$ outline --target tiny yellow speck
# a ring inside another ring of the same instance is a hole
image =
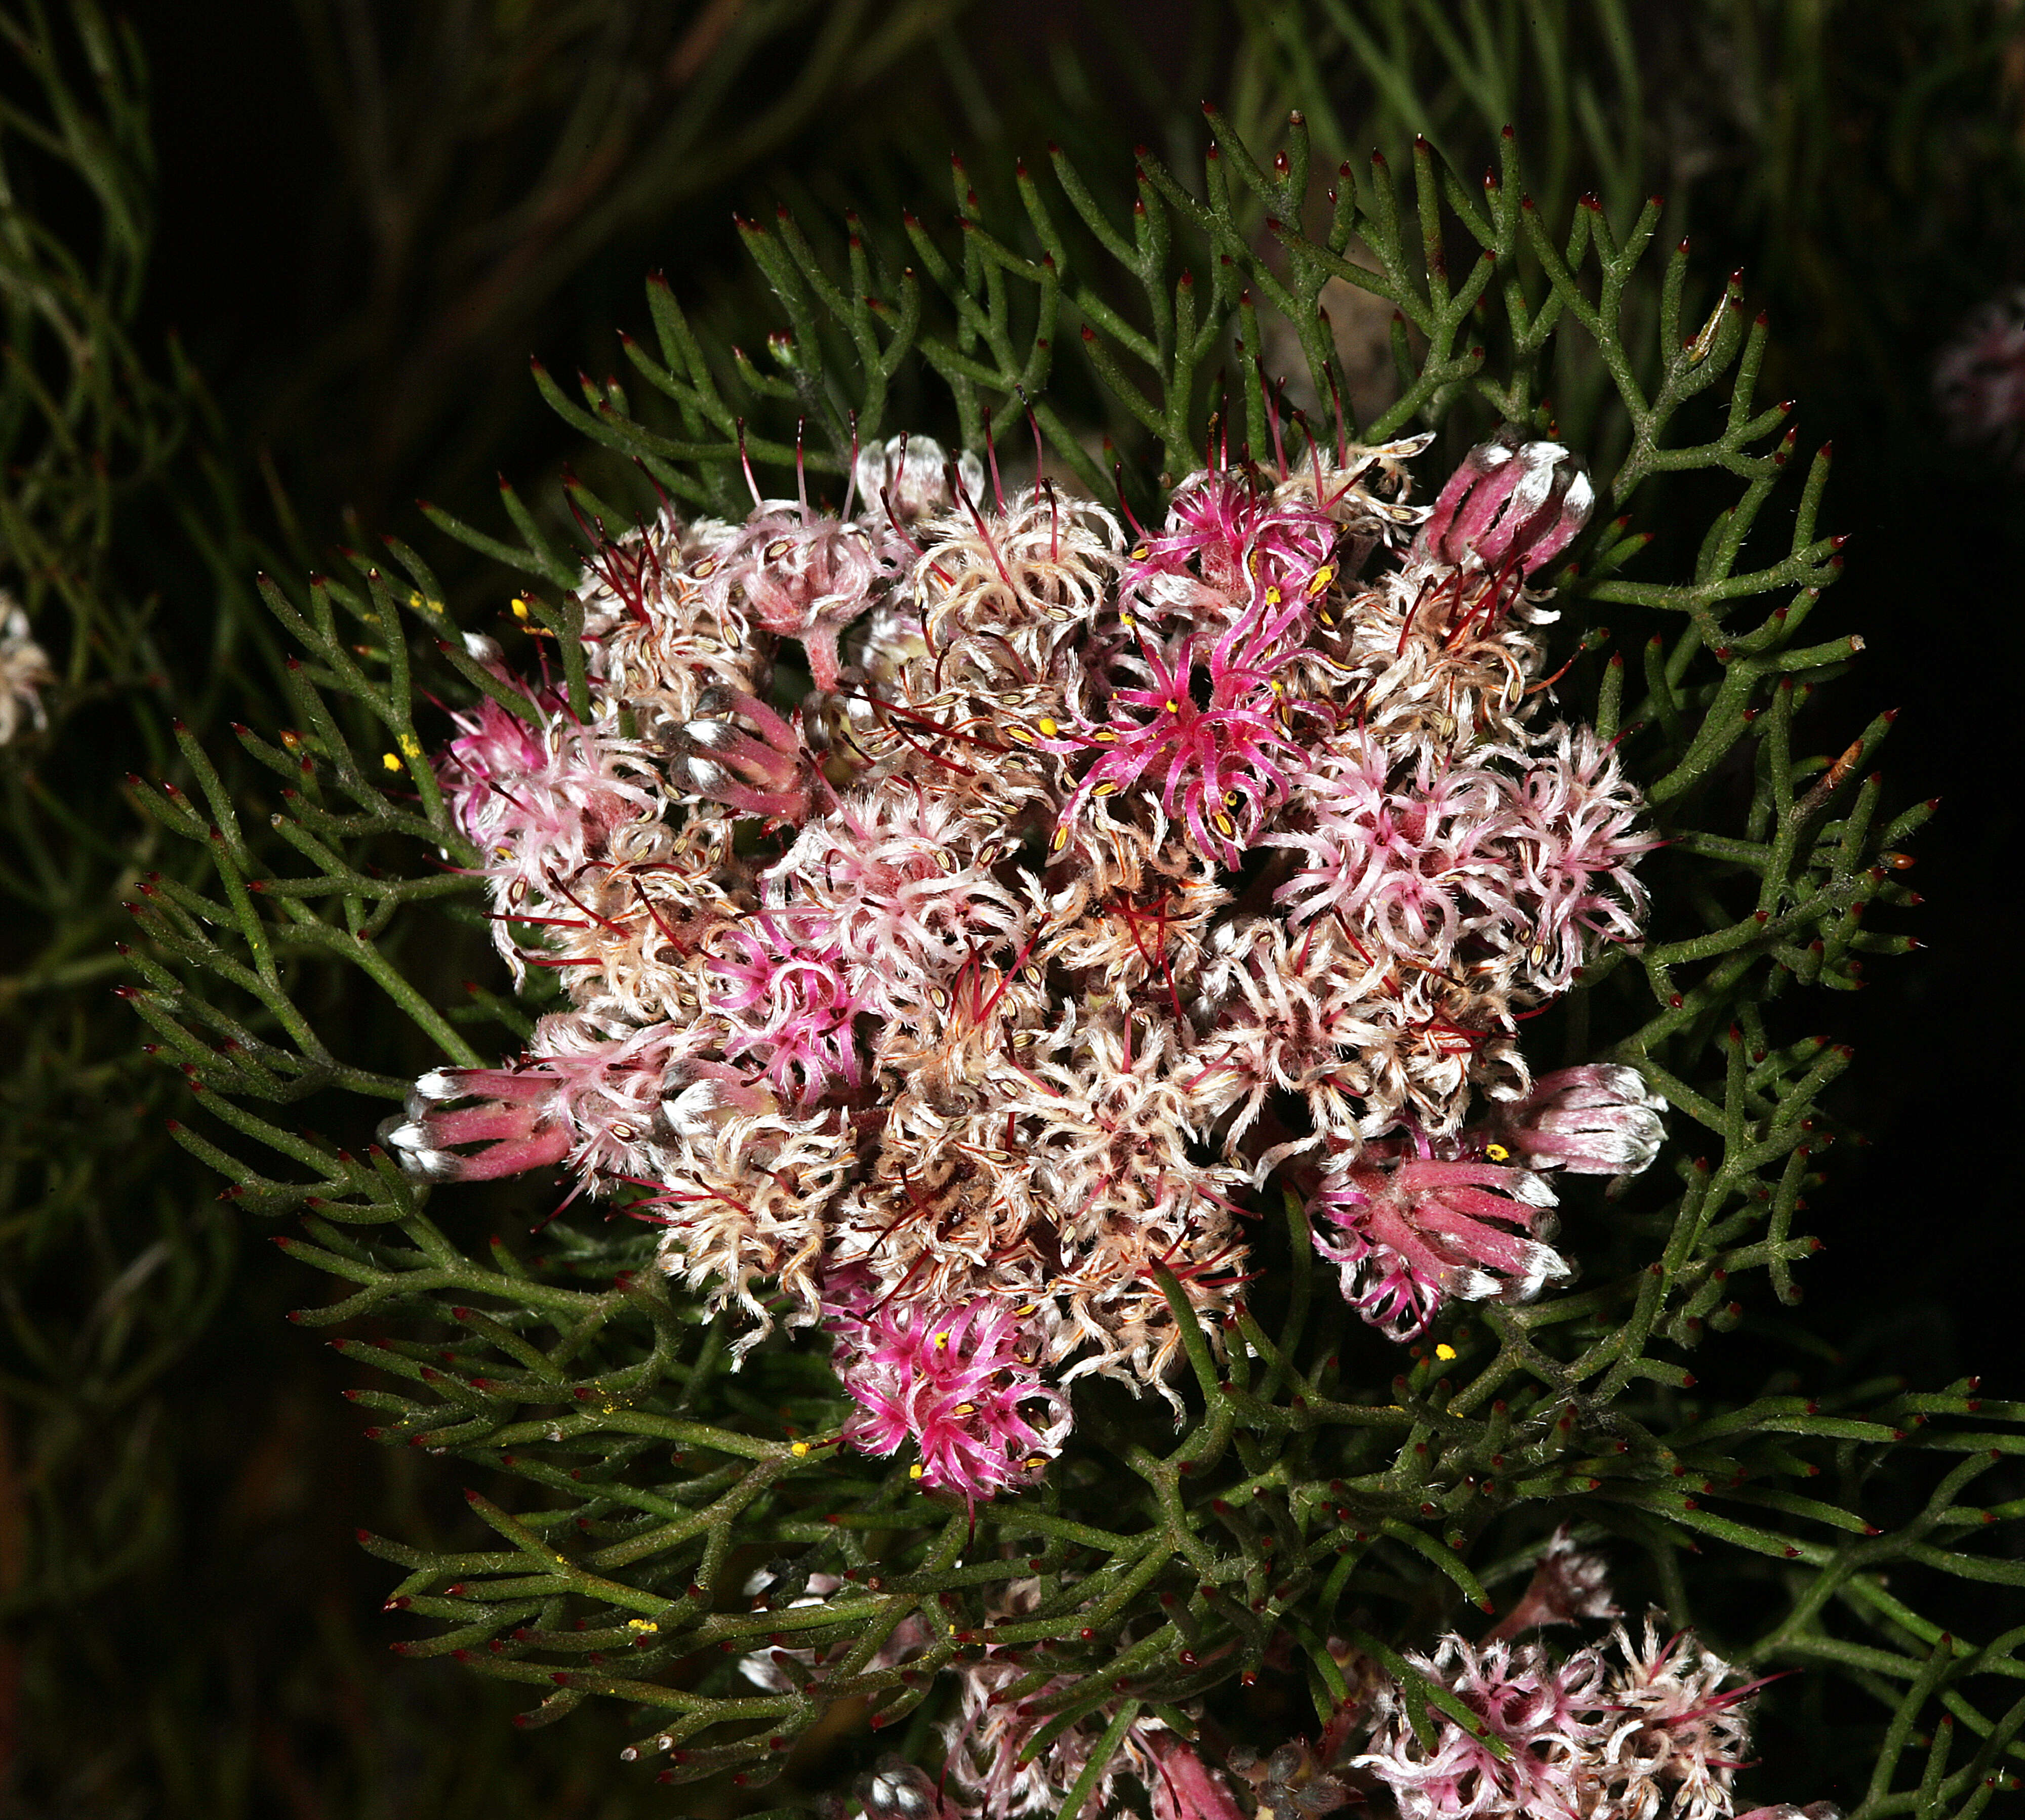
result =
[[[636,1617],[627,1620],[627,1627],[638,1633],[651,1634],[658,1632],[658,1624],[652,1620]]]
[[[1493,1143],[1486,1147],[1485,1154],[1491,1161],[1502,1163],[1508,1160],[1511,1154],[1508,1149],[1501,1144]]]
[[[946,1348],[949,1342],[950,1335],[947,1330],[937,1334],[935,1337],[934,1343],[938,1349]]]
[[[800,1458],[805,1457],[811,1451],[808,1443],[802,1441],[796,1441],[791,1446],[791,1452],[794,1457]]]
[[[1058,724],[1050,717],[1042,716],[1038,718],[1036,724],[1043,736],[1054,737],[1059,731]]]
[[[383,754],[383,765],[389,772],[397,772],[402,769],[401,760],[395,752],[389,750]]]
[[[957,1626],[951,1622],[948,1626],[948,1633],[951,1635],[957,1635]]]
[[[918,1480],[923,1477],[925,1470],[924,1464],[916,1462],[910,1467],[910,1479]]]
[[[1277,585],[1269,586],[1266,592],[1266,601],[1270,607],[1277,607],[1282,603],[1281,592]]]
[[[603,1406],[603,1412],[608,1415],[616,1413],[617,1407],[616,1404],[608,1404]]]
[[[1455,1348],[1445,1343],[1439,1343],[1435,1348],[1435,1356],[1437,1359],[1444,1362],[1453,1361],[1457,1356]]]
[[[401,752],[409,758],[420,758],[422,750],[419,739],[411,732],[404,732],[399,737],[397,743]]]
[[[524,620],[528,617],[529,609],[527,602],[524,597],[516,596],[510,602],[511,610],[515,618]]]

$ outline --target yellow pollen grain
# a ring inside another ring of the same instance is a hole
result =
[[[796,1458],[803,1458],[807,1456],[810,1451],[809,1444],[804,1441],[796,1441],[791,1445],[791,1454]]]
[[[1058,725],[1052,717],[1043,716],[1038,719],[1037,725],[1040,732],[1044,736],[1054,737],[1059,732]]]
[[[950,1335],[946,1330],[935,1335],[934,1343],[938,1349],[946,1348],[949,1342]]]
[[[1444,1363],[1454,1360],[1457,1356],[1456,1349],[1446,1343],[1439,1343],[1435,1348],[1435,1357]]]
[[[530,611],[527,601],[523,597],[516,596],[510,602],[510,608],[514,618],[524,621],[528,618]]]
[[[386,769],[391,772],[397,772],[402,769],[401,760],[395,753],[390,750],[383,754],[383,763]]]
[[[1485,1154],[1491,1161],[1501,1163],[1508,1161],[1511,1154],[1508,1149],[1501,1144],[1494,1143],[1487,1146]]]
[[[653,1634],[658,1632],[658,1624],[652,1620],[636,1617],[627,1620],[627,1627],[636,1633],[643,1634]]]
[[[917,1462],[910,1467],[910,1478],[918,1481],[924,1476],[925,1470],[924,1465],[920,1462]]]
[[[1174,701],[1171,699],[1164,704],[1166,712],[1171,714],[1178,714],[1178,704]]]
[[[400,751],[408,758],[415,759],[420,758],[423,752],[420,741],[412,732],[404,732],[398,737],[397,744]]]
[[[1268,586],[1265,596],[1266,605],[1276,607],[1283,603],[1281,591],[1277,585]]]

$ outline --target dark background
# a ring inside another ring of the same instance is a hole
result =
[[[446,555],[409,502],[423,494],[484,523],[495,468],[532,489],[570,455],[575,438],[535,398],[524,362],[533,350],[558,375],[615,362],[614,327],[642,328],[641,274],[662,266],[686,303],[731,312],[750,293],[730,211],[858,195],[868,215],[946,194],[948,150],[1001,183],[1012,157],[1058,139],[1123,177],[1133,142],[1197,144],[1196,97],[1229,101],[1277,8],[1025,5],[1012,17],[963,7],[858,91],[831,94],[744,160],[628,198],[624,178],[737,8],[601,9],[646,85],[569,137],[570,82],[538,64],[484,61],[483,7],[172,3],[134,10],[153,72],[160,220],[138,334],[145,350],[175,332],[217,402],[220,441],[270,545],[316,562],[333,542],[388,529]],[[1970,310],[2025,276],[2025,57],[1995,7],[1831,5],[1814,38],[1795,35],[1796,6],[1634,9],[1651,175],[1692,218],[1698,269],[1711,282],[1735,266],[1773,322],[1765,393],[1798,396],[1802,449],[1832,438],[1836,463],[1821,523],[1852,533],[1845,575],[1814,621],[1820,636],[1860,629],[1869,651],[1814,717],[1814,748],[1836,751],[1880,708],[1902,710],[1882,756],[1892,808],[1939,794],[1942,811],[1915,843],[1924,907],[1878,919],[1926,942],[1924,953],[1872,964],[1868,991],[1806,996],[1806,1016],[1859,1052],[1831,1103],[1871,1141],[1836,1147],[1810,1217],[1828,1249],[1803,1271],[1808,1324],[1847,1359],[1935,1384],[1975,1369],[1997,1393],[2025,1394],[2016,1308],[2025,1259],[2018,1220],[2021,959],[2016,879],[2025,490],[2003,452],[1950,444],[1929,400],[1933,355]],[[340,1393],[353,1374],[282,1315],[311,1292],[297,1269],[259,1242],[240,1242],[225,1297],[151,1405],[168,1441],[162,1546],[125,1579],[45,1613],[0,1679],[0,1813],[43,1815],[634,1814],[685,1811],[612,1761],[622,1728],[586,1711],[557,1732],[522,1738],[505,1726],[516,1700],[443,1664],[399,1664],[377,1610],[386,1570],[355,1552],[354,1525],[421,1537],[444,1521],[445,1492],[429,1462],[369,1448]],[[796,57],[793,33],[737,72],[705,151],[766,112]],[[165,650],[204,648],[204,596],[164,534],[158,556]],[[531,229],[513,207],[544,158],[575,163],[575,185]],[[1340,47],[1321,60],[1341,116],[1358,119],[1370,97]],[[1454,143],[1487,141],[1450,95]]]

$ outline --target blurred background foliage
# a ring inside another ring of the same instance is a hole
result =
[[[1711,292],[1733,266],[1773,321],[1770,386],[1801,398],[1802,438],[1836,444],[1827,526],[1856,532],[1836,612],[1873,651],[1828,711],[1852,733],[1881,706],[1905,708],[1891,761],[1899,794],[1949,799],[1920,846],[1929,954],[1832,1009],[1864,1054],[1839,1104],[1875,1141],[1819,1216],[1832,1242],[1807,1278],[1814,1372],[1899,1371],[1924,1385],[1980,1367],[2002,1394],[2025,1393],[2008,1337],[2024,1253],[1998,1146],[2019,1095],[2019,970],[2007,947],[2016,768],[2007,677],[2020,674],[2021,482],[1988,453],[1946,444],[1927,385],[1934,352],[1973,306],[2025,276],[2025,24],[2011,0],[1037,0],[1012,9],[956,0],[319,0],[262,8],[159,0],[121,17],[86,1],[0,0],[1,584],[24,604],[57,672],[47,726],[0,751],[6,930],[0,995],[0,1812],[30,1816],[615,1816],[687,1811],[616,1761],[622,1715],[518,1735],[507,1691],[387,1651],[382,1569],[355,1552],[354,1525],[431,1539],[431,1464],[363,1443],[335,1359],[283,1319],[305,1281],[215,1203],[216,1183],[162,1135],[182,1096],[117,998],[122,898],[149,868],[175,864],[121,794],[125,772],[178,776],[174,725],[271,724],[278,661],[250,596],[253,574],[321,567],[336,544],[421,531],[417,495],[485,522],[498,470],[534,495],[581,450],[527,379],[531,351],[557,373],[609,369],[655,268],[705,322],[735,325],[757,298],[733,214],[856,205],[873,232],[946,195],[952,149],[987,198],[1053,140],[1126,196],[1136,141],[1189,164],[1207,96],[1255,143],[1298,105],[1329,156],[1403,156],[1417,131],[1468,173],[1514,122],[1549,218],[1593,186],[1615,216],[1661,191]],[[1347,362],[1382,397],[1391,328],[1346,295],[1331,321]],[[502,578],[429,538],[454,597],[505,605]],[[1803,1356],[1769,1331],[1729,1357],[1751,1390]],[[1589,405],[1574,377],[1562,423],[1579,440]],[[358,1026],[376,1007],[333,1000],[325,1016]]]

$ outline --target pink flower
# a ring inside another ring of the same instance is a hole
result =
[[[410,1175],[428,1180],[470,1181],[494,1179],[568,1161],[584,1176],[623,1176],[641,1169],[660,1127],[663,1086],[686,1039],[675,1026],[662,1025],[612,1036],[580,1014],[555,1014],[540,1020],[527,1054],[512,1068],[439,1070],[422,1075],[409,1092],[405,1117],[386,1121],[379,1132]]]
[[[1409,1656],[1416,1668],[1458,1696],[1481,1722],[1483,1737],[1465,1730],[1437,1708],[1429,1711],[1436,1734],[1431,1746],[1421,1744],[1408,1716],[1408,1692],[1394,1684],[1381,1687],[1376,1704],[1376,1721],[1367,1752],[1352,1767],[1369,1770],[1391,1793],[1406,1820],[1565,1820],[1586,1811],[1578,1803],[1584,1762],[1601,1730],[1582,1715],[1593,1710],[1601,1664],[1586,1650],[1557,1665],[1539,1646],[1490,1642],[1478,1649],[1452,1634],[1441,1639],[1434,1657]],[[1509,1754],[1501,1761],[1486,1740],[1498,1740]]]
[[[1308,828],[1266,838],[1303,854],[1304,864],[1274,895],[1296,928],[1320,915],[1339,914],[1360,933],[1420,964],[1444,969],[1465,937],[1505,919],[1487,910],[1506,890],[1511,860],[1502,840],[1508,818],[1501,776],[1477,755],[1445,763],[1424,752],[1412,772],[1395,787],[1389,780],[1392,757],[1375,740],[1347,736],[1324,752],[1300,781],[1300,802]]]
[[[1066,845],[1076,817],[1090,800],[1132,786],[1149,771],[1158,782],[1160,814],[1167,821],[1182,823],[1197,850],[1226,865],[1235,866],[1287,792],[1291,777],[1281,755],[1298,758],[1300,749],[1283,733],[1273,716],[1274,701],[1265,675],[1226,663],[1221,651],[1203,653],[1193,637],[1185,636],[1166,646],[1141,644],[1141,664],[1148,685],[1116,690],[1112,717],[1102,725],[1086,725],[1060,740],[1045,742],[1051,750],[1093,750],[1101,754],[1064,804],[1054,842],[1057,851]],[[1124,717],[1116,711],[1119,706],[1144,711],[1145,720]]]
[[[1027,926],[1023,907],[984,865],[968,862],[980,846],[976,826],[946,799],[898,791],[856,794],[803,829],[791,849],[764,875],[768,905],[792,911],[811,930],[819,928],[846,966],[855,993],[883,1016],[920,1012],[919,1000],[943,989],[975,956],[1017,941]]]
[[[1530,1170],[1420,1155],[1399,1161],[1365,1159],[1331,1169],[1309,1202],[1315,1249],[1340,1268],[1343,1293],[1365,1319],[1396,1340],[1409,1340],[1424,1330],[1446,1300],[1527,1299],[1546,1282],[1568,1274],[1559,1254],[1530,1236],[1543,1210],[1555,1205],[1554,1192],[1541,1176]]]
[[[691,574],[707,583],[704,600],[720,617],[747,613],[769,632],[801,640],[818,688],[832,689],[838,681],[837,639],[843,629],[869,607],[888,571],[877,549],[862,526],[818,514],[804,501],[770,501],[760,505],[730,542],[693,567]]]
[[[1650,1090],[1636,1069],[1595,1063],[1540,1077],[1526,1097],[1501,1106],[1483,1136],[1487,1154],[1501,1161],[1501,1150],[1531,1168],[1615,1176],[1640,1173],[1650,1165],[1664,1139],[1663,1099]]]
[[[985,1297],[940,1315],[917,1303],[892,1300],[858,1314],[840,1307],[833,1317],[839,1335],[837,1368],[845,1388],[862,1409],[851,1426],[853,1443],[865,1453],[888,1456],[910,1440],[921,1455],[911,1473],[928,1490],[954,1490],[971,1503],[1027,1482],[1035,1470],[1058,1453],[1071,1425],[1067,1400],[1042,1381],[1034,1363],[1040,1348],[1031,1324],[1032,1311],[1018,1312],[1005,1297]]]
[[[436,771],[453,819],[480,849],[498,914],[494,941],[519,976],[522,961],[506,925],[534,897],[554,899],[601,853],[619,827],[657,816],[660,805],[644,780],[649,773],[642,750],[601,722],[578,723],[556,692],[509,680],[542,715],[537,726],[489,697],[452,719],[459,730],[436,760]]]
[[[741,814],[801,823],[820,805],[834,802],[834,795],[796,728],[751,694],[714,686],[698,697],[696,717],[682,723],[675,735],[676,750],[670,765],[675,778],[696,794],[722,803]]]
[[[796,1102],[818,1099],[833,1087],[854,1088],[862,1081],[863,1064],[851,1023],[862,1008],[848,968],[818,916],[787,910],[762,910],[743,923],[726,926],[712,936],[707,956],[712,1008],[730,1020],[731,1028],[724,1050],[732,1062],[749,1054],[759,1058],[766,1076],[784,1096]]]
[[[1589,728],[1558,725],[1545,737],[1545,749],[1508,787],[1515,901],[1531,925],[1527,958],[1537,981],[1551,992],[1566,989],[1593,939],[1635,940],[1642,926],[1647,894],[1630,868],[1637,857],[1662,843],[1633,826],[1643,806],[1637,791],[1623,776],[1614,751]]]
[[[982,1661],[957,1662],[958,1712],[941,1727],[946,1749],[946,1780],[968,1810],[987,1820],[1049,1820],[1086,1767],[1110,1716],[1101,1708],[1077,1719],[1022,1763],[1021,1756],[1054,1715],[1029,1704],[1067,1686],[1067,1680],[1052,1680],[1017,1701],[1003,1697],[1009,1684],[1024,1679],[1037,1664],[1020,1653],[1001,1647]],[[1120,1812],[1115,1797],[1121,1772],[1153,1789],[1158,1776],[1154,1742],[1166,1730],[1162,1720],[1146,1715],[1127,1726],[1117,1752],[1100,1771],[1085,1812],[1108,1818]],[[987,1618],[995,1623],[1030,1616],[1041,1599],[1039,1582],[1024,1580],[987,1598]]]
[[[1749,1733],[1742,1704],[1763,1682],[1723,1690],[1722,1686],[1735,1671],[1706,1649],[1691,1631],[1680,1631],[1663,1641],[1652,1616],[1647,1616],[1641,1646],[1634,1644],[1622,1624],[1615,1627],[1612,1639],[1624,1661],[1613,1669],[1602,1699],[1606,1736],[1598,1751],[1597,1774],[1610,1787],[1616,1812],[1641,1820],[1665,1811],[1671,1820],[1718,1820],[1729,1813],[1733,1774],[1745,1760]]]
[[[1496,571],[1511,566],[1529,575],[1560,552],[1582,528],[1594,504],[1594,491],[1578,461],[1561,446],[1550,442],[1527,442],[1516,426],[1508,426],[1498,436],[1472,449],[1445,486],[1423,527],[1415,548],[1454,566]]]

